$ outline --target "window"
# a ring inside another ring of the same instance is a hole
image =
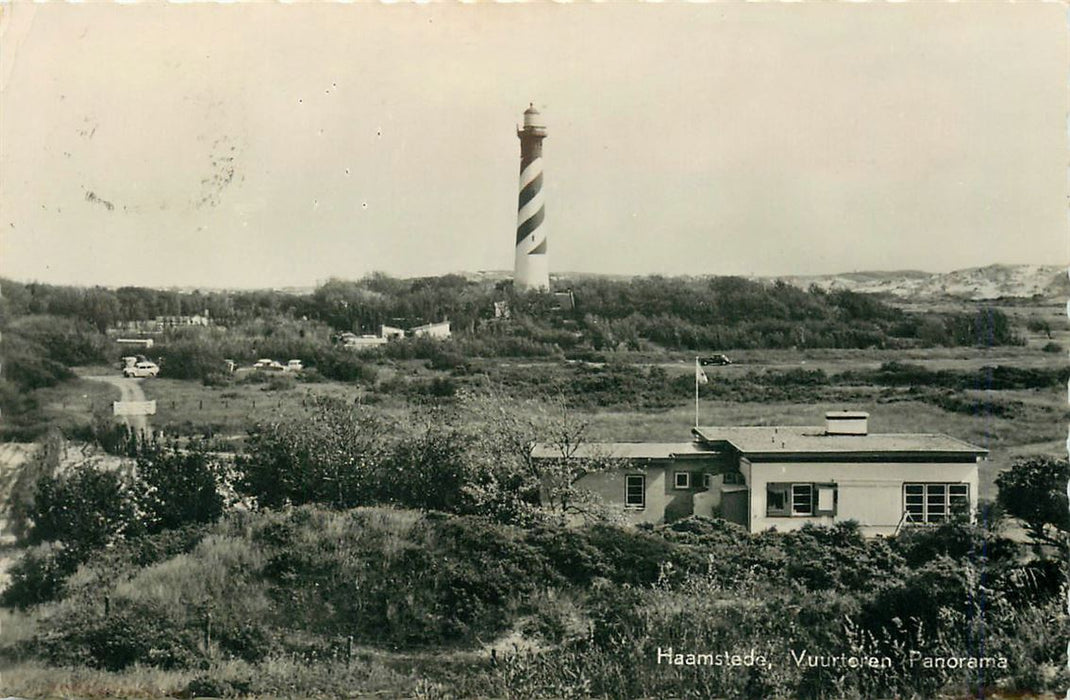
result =
[[[745,485],[745,480],[741,472],[709,473],[703,474],[703,484],[706,489],[712,488],[715,484],[715,480],[721,476],[721,485]]]
[[[679,472],[674,472],[674,487],[677,489],[688,489],[691,485],[691,472]]]
[[[903,488],[905,518],[907,522],[926,524],[945,522],[953,515],[969,511],[969,485],[960,483],[906,483]]]
[[[836,514],[837,493],[836,485],[831,483],[768,483],[767,488],[767,504],[766,511],[767,517],[790,517],[831,516]]]
[[[628,475],[626,478],[626,495],[625,506],[631,508],[636,508],[641,509],[645,507],[645,475]]]
[[[813,515],[813,486],[810,484],[793,484],[791,492],[791,515]]]
[[[790,511],[788,504],[788,493],[791,487],[791,484],[770,483],[767,487],[767,517],[778,516],[790,516]]]

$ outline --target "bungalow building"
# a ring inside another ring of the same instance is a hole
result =
[[[687,443],[606,443],[581,445],[572,458],[597,458],[620,466],[583,473],[576,484],[599,495],[606,504],[618,504],[626,520],[635,523],[661,523],[694,514],[722,517],[745,526],[752,533],[769,529],[788,530],[810,523],[826,525],[847,520],[857,521],[865,535],[893,534],[905,525],[942,523],[958,512],[973,514],[979,492],[978,462],[987,455],[987,450],[942,434],[877,434],[868,432],[868,413],[841,411],[827,413],[825,426],[697,427],[692,430],[694,441]],[[536,445],[534,459],[555,458],[553,446]]]

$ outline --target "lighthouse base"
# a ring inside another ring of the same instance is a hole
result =
[[[547,254],[543,253],[527,254],[517,250],[515,262],[514,287],[517,291],[526,291],[537,290],[550,291]]]

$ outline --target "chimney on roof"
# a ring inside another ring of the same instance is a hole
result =
[[[868,413],[859,411],[830,411],[825,414],[826,422],[826,435],[866,435],[868,431]]]

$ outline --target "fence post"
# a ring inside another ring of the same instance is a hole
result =
[[[107,594],[105,594],[104,599],[104,613],[106,619],[110,616],[110,596]]]
[[[352,649],[353,637],[349,635],[346,640],[346,654],[345,665],[347,669],[349,668],[352,654]]]
[[[205,615],[203,635],[204,648],[206,656],[210,654],[211,616],[211,612],[207,612]]]
[[[199,399],[198,406],[199,410],[203,410],[203,399]]]

